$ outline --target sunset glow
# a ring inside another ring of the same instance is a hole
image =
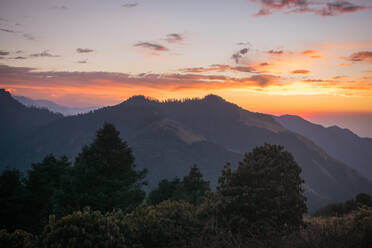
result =
[[[297,2],[247,0],[227,1],[220,0],[210,1],[129,1],[67,0],[42,1],[10,0],[0,2],[0,88],[5,88],[13,94],[39,99],[47,99],[66,106],[102,106],[116,104],[134,95],[141,94],[158,99],[202,97],[212,92],[249,110],[257,112],[299,114],[303,116],[314,116],[308,113],[334,112],[357,113],[372,113],[372,58],[371,5],[369,0],[357,0],[348,2],[336,0],[306,1],[306,6],[299,6]]]

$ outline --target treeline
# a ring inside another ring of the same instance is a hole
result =
[[[48,155],[39,163],[33,164],[25,177],[18,170],[4,170],[0,176],[0,200],[1,204],[0,247],[140,247],[259,247],[366,247],[372,236],[372,212],[369,207],[355,208],[353,212],[333,219],[311,218],[302,218],[307,211],[306,200],[302,187],[303,181],[300,177],[301,170],[291,155],[280,146],[265,144],[246,154],[234,171],[228,162],[221,173],[216,190],[212,190],[196,165],[191,168],[189,173],[182,178],[164,179],[147,196],[143,188],[147,170],[136,170],[131,149],[120,138],[119,133],[113,125],[105,124],[103,128],[97,131],[96,137],[90,145],[84,146],[72,164],[66,157],[56,158],[52,155]]]

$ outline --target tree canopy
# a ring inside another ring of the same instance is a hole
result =
[[[217,192],[221,198],[218,208],[219,212],[223,217],[225,223],[237,231],[241,231],[250,226],[260,223],[264,223],[276,228],[283,229],[297,229],[302,223],[303,214],[307,211],[306,200],[301,186],[304,181],[300,177],[301,170],[291,154],[283,149],[282,146],[266,144],[262,146],[254,148],[252,152],[246,153],[243,160],[235,171],[232,171],[231,165],[227,164],[224,169],[220,178]]]
[[[84,146],[81,153],[76,157],[74,168],[74,175],[77,187],[75,189],[78,193],[77,200],[80,207],[90,206],[93,210],[109,211],[115,209],[119,209],[126,211],[134,208],[144,200],[145,192],[140,188],[144,184],[143,180],[148,170],[135,171],[134,157],[131,150],[125,142],[121,140],[119,130],[118,132],[113,124],[105,123],[102,129],[99,129],[93,142],[89,145]]]

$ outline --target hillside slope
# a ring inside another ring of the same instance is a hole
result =
[[[336,126],[332,126],[327,128],[307,121],[298,116],[289,115],[285,115],[274,118],[285,127],[294,132],[304,136],[311,140],[333,157],[347,164],[356,170],[362,175],[372,180],[372,138],[361,138],[349,130],[340,128]]]

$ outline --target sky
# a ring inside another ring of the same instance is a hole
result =
[[[159,99],[201,97],[213,93],[252,111],[276,114],[295,114],[324,125],[336,125],[349,128],[361,136],[372,136],[372,0],[202,0],[141,0],[135,1],[105,0],[0,0],[0,88],[5,88],[13,94],[39,99],[47,99],[66,106],[102,106],[116,104],[134,95],[140,94]]]

